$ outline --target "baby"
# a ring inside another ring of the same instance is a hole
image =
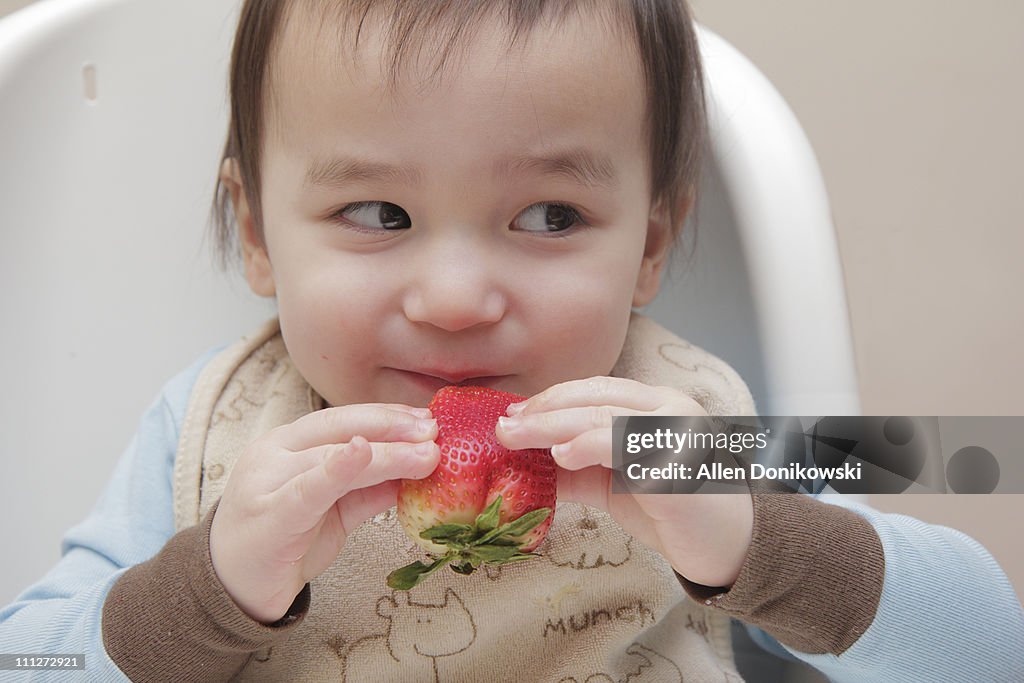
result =
[[[279,318],[223,352],[207,355],[165,388],[91,518],[71,532],[62,564],[3,613],[2,651],[85,651],[92,678],[141,680],[560,681],[738,681],[729,624],[738,618],[769,652],[806,661],[840,681],[1009,680],[1022,657],[1002,644],[1024,637],[1019,605],[1001,572],[981,546],[958,533],[851,505],[841,507],[798,495],[634,495],[611,491],[612,416],[754,414],[751,396],[731,368],[632,311],[650,302],[694,196],[705,137],[702,78],[692,21],[682,0],[451,0],[247,0],[242,8],[231,68],[232,121],[221,170],[218,232],[225,255],[239,251],[252,292],[276,299]],[[540,558],[464,576],[444,570],[409,592],[387,589],[387,572],[418,557],[393,516],[398,480],[430,475],[438,461],[437,428],[426,406],[435,391],[448,384],[482,385],[529,396],[502,418],[495,435],[509,448],[550,448],[559,469],[559,507]],[[658,351],[676,345],[672,364]]]

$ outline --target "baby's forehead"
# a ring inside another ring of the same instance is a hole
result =
[[[618,53],[616,59],[631,58],[639,65],[639,56],[628,3],[605,0],[506,0],[439,3],[435,0],[292,0],[284,5],[273,44],[268,46],[268,84],[287,82],[317,69],[351,77],[372,78],[383,90],[396,91],[403,81],[415,83],[418,88],[429,88],[457,75],[468,60],[484,58],[503,57],[511,63],[532,50],[553,52],[573,41],[599,47],[604,54]]]
[[[269,93],[264,139],[264,169],[288,177],[320,178],[319,169],[360,169],[359,178],[397,178],[396,171],[418,174],[419,182],[402,175],[405,186],[437,182],[447,170],[451,182],[483,183],[494,178],[524,177],[533,171],[607,184],[612,177],[646,178],[649,159],[646,98],[642,65],[631,49],[602,18],[583,13],[536,24],[515,42],[509,26],[496,17],[483,17],[465,33],[439,38],[429,33],[395,65],[392,41],[396,26],[371,22],[326,25],[320,12],[290,19],[282,34]]]

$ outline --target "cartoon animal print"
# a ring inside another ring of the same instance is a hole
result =
[[[362,638],[347,645],[340,639],[335,639],[331,646],[342,661],[343,681],[401,681],[405,683],[439,683],[438,659],[465,651],[474,643],[477,633],[476,626],[472,616],[454,590],[448,588],[440,604],[412,602],[407,591],[381,597],[377,604],[377,613],[389,622],[385,632]]]
[[[553,526],[560,532],[556,538],[549,538],[549,542],[541,550],[541,554],[545,555],[551,563],[557,566],[579,569],[595,569],[607,566],[618,567],[630,561],[632,537],[611,525],[606,516],[602,519],[587,509],[577,520],[568,520],[560,526],[557,517]]]
[[[484,571],[487,578],[492,581],[499,581],[501,580],[503,565],[484,564],[482,568]]]
[[[625,651],[630,657],[628,664],[624,669],[625,673],[616,677],[605,673],[596,673],[586,676],[586,678],[566,677],[560,680],[559,683],[682,683],[684,679],[681,671],[673,661],[654,651],[634,641]]]

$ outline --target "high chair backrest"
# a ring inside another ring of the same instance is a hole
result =
[[[0,316],[4,331],[0,370],[6,389],[0,393],[0,456],[5,476],[0,479],[0,542],[9,561],[0,579],[0,602],[6,602],[56,561],[60,533],[87,513],[147,404],[165,380],[212,346],[229,342],[274,313],[272,304],[252,297],[241,278],[217,274],[204,235],[227,119],[226,74],[238,0],[42,0],[0,21]],[[815,159],[797,121],[773,88],[753,66],[721,39],[702,29],[714,140],[699,215],[696,257],[679,268],[649,312],[673,330],[729,360],[751,384],[761,413],[822,415],[857,412],[858,404],[842,277],[824,188]]]
[[[752,63],[722,38],[701,26],[700,35],[706,78],[711,140],[697,212],[683,233],[696,239],[696,249],[669,274],[664,290],[647,312],[685,338],[722,356],[744,377],[756,398],[759,415],[836,415],[860,413],[852,339],[841,266],[826,189],[814,152],[798,120],[776,89]]]

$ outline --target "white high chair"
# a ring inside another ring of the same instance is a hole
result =
[[[0,369],[7,390],[0,393],[0,459],[5,475],[0,482],[0,542],[8,559],[0,584],[0,603],[5,603],[55,562],[59,535],[88,512],[145,408],[164,381],[212,346],[229,342],[274,312],[271,304],[251,296],[241,279],[217,275],[203,238],[227,121],[226,74],[238,0],[42,0],[0,21],[0,274],[0,315],[5,329]],[[856,414],[859,409],[843,279],[825,189],[813,152],[795,116],[761,73],[724,40],[702,28],[713,143],[699,212],[697,252],[687,269],[670,278],[648,314],[731,363],[750,384],[761,414],[827,415]]]

